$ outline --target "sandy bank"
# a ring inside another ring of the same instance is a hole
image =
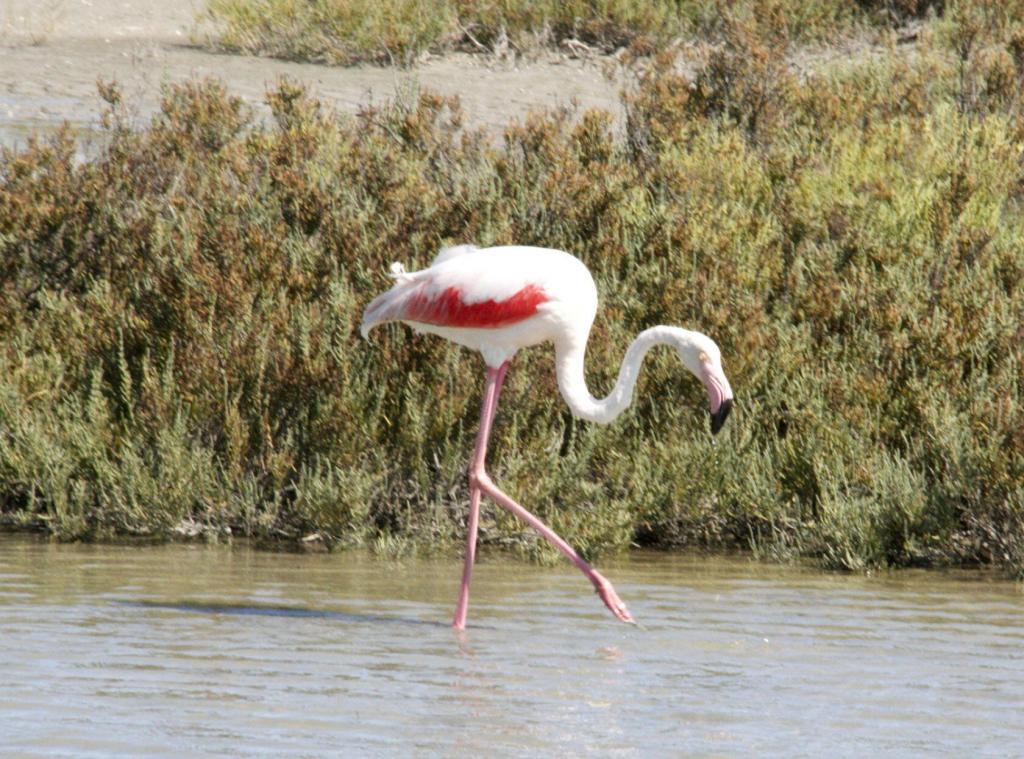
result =
[[[461,96],[469,121],[499,131],[509,120],[536,107],[563,104],[574,98],[584,107],[617,108],[617,91],[595,64],[553,56],[544,61],[522,62],[514,66],[463,54],[428,60],[410,71],[367,66],[343,68],[212,53],[195,47],[191,42],[198,3],[176,3],[163,0],[0,0],[0,143],[20,142],[31,129],[52,127],[64,120],[85,128],[95,123],[99,107],[95,84],[98,79],[117,79],[144,119],[157,105],[161,83],[196,76],[216,76],[224,80],[230,91],[259,107],[267,88],[284,76],[303,81],[326,102],[343,111],[354,112],[364,103],[391,98],[398,89],[416,85]]]

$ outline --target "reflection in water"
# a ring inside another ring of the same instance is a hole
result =
[[[185,612],[193,612],[211,614],[260,615],[333,619],[345,622],[371,622],[385,624],[391,623],[411,625],[447,626],[440,622],[418,619],[311,609],[290,606],[268,605],[216,604],[186,601],[174,603],[151,601],[119,601],[122,605],[150,608],[170,609]]]
[[[123,547],[58,545],[0,534],[0,755],[213,754],[278,756],[524,753],[598,755],[1008,755],[1024,744],[1019,706],[1024,700],[1024,599],[1018,586],[979,574],[897,573],[872,577],[836,575],[729,559],[646,554],[601,564],[646,629],[616,624],[572,567],[544,568],[485,558],[475,574],[469,630],[461,637],[448,627],[459,579],[459,559],[386,562],[362,553],[299,555],[202,546]]]

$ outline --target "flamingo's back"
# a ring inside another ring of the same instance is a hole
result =
[[[539,306],[550,299],[542,284],[524,273],[521,267],[510,272],[510,267],[499,257],[466,245],[443,250],[428,269],[408,273],[397,263],[392,268],[395,284],[391,289],[374,299],[365,310],[361,330],[364,338],[373,327],[388,321],[402,321],[417,324],[456,328],[497,328],[520,322],[535,315]]]
[[[490,347],[499,346],[509,357],[516,349],[576,332],[585,340],[596,310],[596,289],[586,266],[564,251],[520,246],[509,246],[481,249],[464,245],[442,250],[430,267],[416,272],[406,272],[398,263],[393,266],[394,286],[373,300],[365,310],[361,330],[364,337],[377,325],[390,321],[404,321],[419,331],[432,332],[487,354]]]

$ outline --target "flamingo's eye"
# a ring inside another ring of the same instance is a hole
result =
[[[698,358],[700,363],[703,364],[710,363],[711,360],[707,353],[701,351]]]

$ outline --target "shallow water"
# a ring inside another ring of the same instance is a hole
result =
[[[530,566],[486,556],[475,572],[468,630],[460,637],[448,627],[461,570],[457,559],[386,561],[361,553],[302,555],[189,545],[146,547],[55,545],[20,536],[0,536],[0,756],[204,755],[319,756],[431,755],[796,756],[1021,755],[1024,751],[1024,597],[1019,586],[980,575],[907,572],[872,577],[837,575],[730,559],[643,553],[601,565],[644,628],[615,623],[575,569]]]
[[[53,137],[64,124],[68,125],[75,140],[73,157],[76,162],[81,163],[98,158],[109,138],[99,125],[100,102],[98,97],[92,96],[88,100],[61,96],[28,97],[8,92],[0,92],[0,149],[7,149],[16,153],[24,152],[33,138],[46,142]],[[148,120],[148,113],[139,112],[135,118],[140,124],[142,119]],[[0,10],[4,1],[0,0]]]

